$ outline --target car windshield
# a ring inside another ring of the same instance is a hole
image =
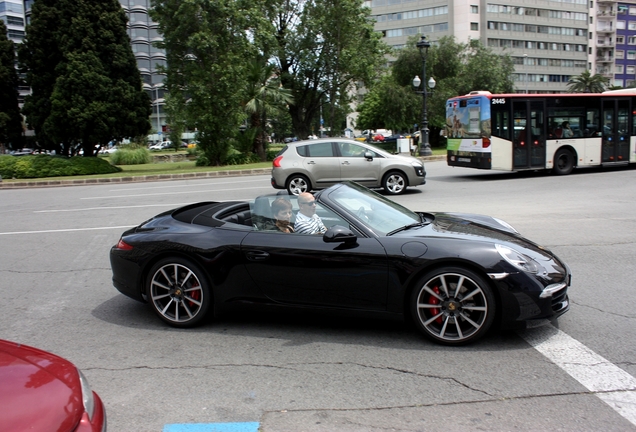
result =
[[[350,213],[374,231],[377,235],[386,235],[394,232],[398,232],[405,227],[414,226],[422,221],[420,215],[390,200],[375,192],[354,183],[346,183],[329,193],[328,198]]]

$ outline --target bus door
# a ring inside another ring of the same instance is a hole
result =
[[[535,168],[540,169],[545,168],[546,151],[545,132],[545,107],[543,101],[523,100],[513,100],[513,124],[514,128],[513,151],[513,169],[530,169]]]
[[[626,99],[604,99],[602,107],[602,117],[603,121],[602,134],[602,163],[625,163],[629,161],[630,129],[629,119],[630,107],[630,101]]]

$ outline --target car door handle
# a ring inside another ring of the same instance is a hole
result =
[[[247,251],[246,254],[248,260],[255,261],[259,261],[267,259],[269,257],[269,253],[262,251],[257,250]]]
[[[345,161],[341,163],[343,164],[341,165],[350,165],[349,161]]]
[[[308,161],[307,164],[311,164],[311,165],[315,164],[315,161],[311,160],[313,161]]]

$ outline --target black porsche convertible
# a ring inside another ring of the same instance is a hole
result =
[[[283,233],[272,224],[271,202],[282,197],[292,204],[292,225],[299,212],[297,195],[264,195],[248,202],[201,202],[165,212],[124,233],[110,254],[114,285],[122,293],[134,299],[149,303],[160,318],[174,327],[190,327],[201,323],[208,317],[237,308],[255,307],[275,309],[328,310],[340,313],[400,319],[411,318],[423,334],[440,343],[450,345],[466,344],[482,337],[495,322],[502,328],[519,326],[535,320],[554,319],[569,310],[567,291],[572,278],[568,266],[548,250],[526,239],[507,223],[493,217],[468,214],[414,212],[356,183],[345,181],[315,194],[316,210],[327,230],[324,234]]]

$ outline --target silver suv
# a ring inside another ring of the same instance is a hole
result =
[[[316,140],[299,141],[287,144],[278,154],[273,161],[271,184],[274,188],[287,190],[290,194],[297,195],[303,192],[324,188],[341,181],[350,180],[371,188],[382,187],[389,194],[399,194],[404,192],[408,186],[417,186],[426,183],[424,164],[415,157],[391,154],[372,145],[345,138],[323,138]]]

